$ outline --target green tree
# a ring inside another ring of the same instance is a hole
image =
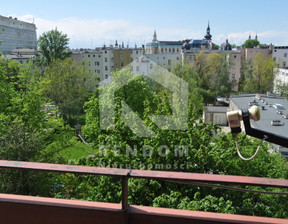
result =
[[[215,101],[216,96],[220,95],[223,96],[229,96],[231,89],[233,85],[229,78],[230,70],[231,63],[226,60],[226,55],[224,54],[212,53],[206,54],[202,52],[196,54],[196,59],[193,65],[186,64],[183,66],[179,65],[174,67],[173,73],[182,78],[189,83],[190,88],[190,93],[195,93],[198,97],[202,98],[205,104],[212,103]]]
[[[286,83],[278,82],[277,81],[276,86],[277,92],[275,92],[281,96],[286,97],[287,100],[288,98],[288,85]]]
[[[60,59],[61,60],[71,56],[71,52],[70,52],[68,47],[69,41],[67,34],[64,34],[56,29],[44,33],[39,37],[38,41],[39,51],[42,55],[42,58],[39,60],[45,65],[49,64],[54,60]]]
[[[238,175],[288,179],[288,168],[285,160],[279,153],[273,154],[268,153],[268,144],[263,144],[261,150],[255,159],[249,162],[243,161],[238,157],[235,147],[235,140],[232,134],[221,134],[215,137],[218,127],[212,123],[208,124],[204,123],[198,115],[193,112],[192,100],[189,106],[188,130],[159,130],[147,116],[152,114],[165,115],[171,113],[171,102],[169,94],[164,94],[162,89],[156,92],[149,90],[149,83],[142,75],[115,92],[115,108],[109,107],[110,103],[106,101],[108,109],[115,110],[115,130],[100,130],[99,99],[96,93],[86,105],[86,123],[83,132],[89,141],[94,143],[95,157],[83,158],[74,164],[82,165],[154,170],[159,170],[183,172],[209,173],[227,175]],[[281,196],[246,193],[218,188],[201,187],[148,180],[129,179],[129,203],[150,206],[160,206],[173,208],[252,215],[280,217],[287,217],[287,196]],[[119,178],[66,175],[62,175],[57,181],[60,187],[56,190],[57,197],[72,198],[119,203],[121,199],[121,182]],[[155,131],[156,136],[151,138],[140,138],[135,135],[122,120],[121,100],[125,101],[141,118],[147,124]],[[259,140],[250,139],[243,134],[238,137],[241,150],[245,156],[251,155],[258,146]],[[126,69],[113,76],[114,80],[120,79],[124,76],[133,76]],[[188,150],[187,154],[175,156],[178,146]],[[179,70],[178,75],[184,77],[189,76],[189,68],[185,70]],[[146,156],[142,153],[149,151],[143,146],[149,146],[152,151]],[[258,187],[245,187],[251,190],[264,190]],[[127,154],[127,147],[135,153]],[[160,148],[164,154],[158,153]]]
[[[82,64],[77,62],[71,58],[67,58],[63,60],[56,60],[48,66],[47,66],[43,77],[40,82],[40,88],[44,96],[51,100],[58,106],[59,110],[65,121],[71,125],[75,125],[79,116],[83,113],[83,107],[84,103],[88,98],[89,94],[95,89],[96,81],[96,77],[93,77],[91,73],[87,70],[86,66]]]
[[[262,54],[259,53],[253,60],[253,62],[247,62],[242,71],[243,78],[242,85],[243,91],[253,93],[257,92],[258,93],[265,93],[268,91],[272,92],[273,91],[273,87],[274,75],[276,71],[277,65],[275,61],[270,57],[266,57]]]
[[[257,47],[260,43],[257,39],[249,39],[245,41],[243,45],[242,43],[242,48],[253,48]]]
[[[0,93],[2,97],[0,99],[0,159],[8,160],[27,161],[50,162],[58,163],[63,161],[59,156],[59,151],[68,146],[69,138],[63,139],[63,136],[67,137],[70,132],[70,140],[74,134],[69,128],[65,126],[62,120],[55,117],[50,117],[45,111],[44,101],[42,96],[35,89],[33,78],[37,70],[32,63],[22,65],[16,61],[0,58]],[[0,191],[5,193],[24,194],[51,196],[50,191],[53,181],[50,174],[46,176],[46,182],[42,177],[46,175],[42,174],[24,171],[6,171],[2,170],[0,174]],[[63,147],[50,147],[60,141]],[[35,182],[43,184],[34,185]]]

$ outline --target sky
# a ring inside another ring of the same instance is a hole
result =
[[[165,0],[153,0],[137,1],[128,0],[124,1],[108,0],[104,1],[92,0],[57,0],[42,1],[38,0],[14,0],[0,2],[0,15],[5,16],[11,16],[27,22],[34,22],[37,28],[37,35],[38,37],[45,32],[56,28],[60,31],[68,35],[70,39],[69,44],[69,48],[93,48],[113,44],[117,41],[131,47],[143,45],[151,41],[155,29],[157,33],[158,40],[174,41],[186,39],[202,39],[206,33],[206,29],[209,21],[212,35],[212,41],[219,45],[223,43],[228,39],[231,44],[241,45],[248,39],[249,33],[253,39],[257,33],[258,39],[260,43],[267,44],[271,43],[277,46],[288,46],[288,0],[243,0],[239,1],[227,0],[208,0],[204,1],[186,0],[179,1]]]

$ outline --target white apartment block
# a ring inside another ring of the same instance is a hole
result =
[[[124,46],[120,46],[117,44],[114,46],[110,45],[109,47],[104,46],[101,48],[92,49],[88,49],[72,50],[72,56],[75,60],[84,62],[87,66],[88,70],[97,76],[99,81],[103,81],[109,83],[111,80],[111,73],[115,71],[123,68],[133,61],[140,57],[143,53],[143,49],[135,47],[136,48],[124,48]]]
[[[176,64],[181,63],[182,63],[182,58],[181,53],[167,53],[165,54],[144,54],[144,56],[148,59],[152,61],[158,65],[166,69],[170,72],[172,71],[172,69]]]
[[[274,46],[272,53],[272,57],[277,64],[279,68],[287,68],[288,66],[288,46]]]

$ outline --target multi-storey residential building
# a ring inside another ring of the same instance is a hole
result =
[[[111,73],[114,71],[119,70],[123,68],[139,57],[143,54],[143,49],[136,46],[133,48],[126,47],[126,49],[123,44],[120,47],[117,42],[117,40],[115,46],[111,45],[107,48],[105,45],[101,48],[92,49],[88,49],[72,50],[72,56],[75,60],[84,62],[87,66],[89,71],[98,76],[100,81],[110,82],[111,78]]]
[[[152,61],[158,65],[166,69],[170,72],[171,72],[173,67],[177,64],[182,62],[181,55],[181,53],[168,53],[164,54],[144,54],[144,56],[148,59]]]
[[[276,62],[279,68],[288,68],[288,46],[274,46],[272,52],[272,57]]]
[[[31,23],[29,23],[17,20],[17,18],[8,17],[0,16],[0,41],[2,42],[0,45],[0,51],[4,54],[9,54],[15,49],[27,48],[36,50],[36,43],[37,39],[36,34],[36,28],[35,24]]]

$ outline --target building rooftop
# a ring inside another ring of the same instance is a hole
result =
[[[230,99],[238,109],[247,109],[253,105],[257,105],[260,110],[261,117],[259,121],[255,121],[251,120],[251,125],[255,128],[262,130],[268,131],[281,136],[287,137],[288,129],[288,101],[284,98],[277,96],[273,95],[257,94],[243,94],[236,96],[231,96]],[[275,126],[271,125],[272,121],[277,121]],[[287,118],[284,116],[287,115]]]
[[[206,107],[206,112],[221,113],[226,113],[229,108],[228,107],[218,106],[206,106],[205,109]]]

